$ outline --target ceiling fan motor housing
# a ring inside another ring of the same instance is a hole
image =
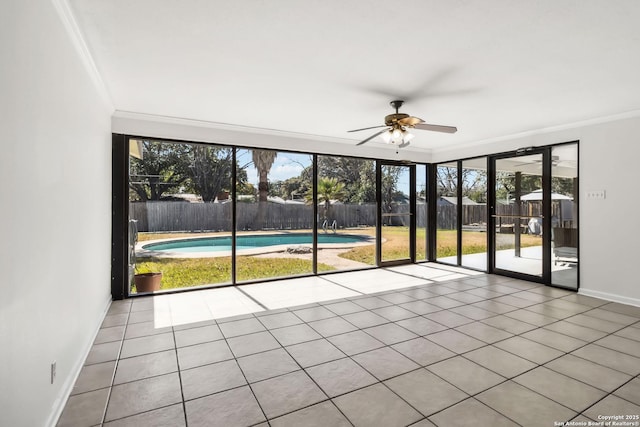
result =
[[[410,117],[408,114],[402,113],[396,113],[388,115],[385,118],[385,124],[388,126],[392,126],[400,120]]]

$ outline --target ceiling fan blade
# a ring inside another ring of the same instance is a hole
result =
[[[417,117],[410,116],[402,119],[398,120],[398,123],[403,126],[407,126],[412,127],[425,122],[423,120]]]
[[[349,132],[357,132],[365,130],[373,129],[378,128],[385,127],[388,125],[379,125],[381,126],[376,126],[363,128],[359,129],[352,130],[346,131]]]
[[[385,129],[383,130],[378,132],[363,140],[356,144],[358,146],[363,144],[369,141],[387,131],[389,129]]]
[[[434,125],[425,123],[415,124],[414,128],[424,130],[434,131],[438,132],[449,133],[453,133],[457,132],[457,128],[452,126]]]

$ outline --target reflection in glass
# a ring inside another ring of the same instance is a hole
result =
[[[496,159],[496,215],[495,240],[496,244],[495,263],[496,268],[531,275],[542,276],[542,253],[543,249],[542,234],[542,154]]]
[[[457,161],[444,164],[437,165],[437,210],[436,259],[439,261],[452,264],[457,264],[457,256],[458,252],[457,241],[457,206],[458,176]]]
[[[410,222],[411,218],[410,211],[410,166],[382,165],[381,169],[382,223],[382,261],[410,259]]]
[[[423,261],[427,259],[427,220],[428,216],[427,201],[427,186],[426,165],[416,165],[416,186],[415,190],[416,196],[416,261]]]
[[[487,270],[487,158],[483,157],[463,161],[462,166],[462,238],[462,250],[461,265],[467,267],[483,270]]]
[[[552,284],[577,290],[578,284],[578,233],[577,198],[578,190],[577,143],[552,147],[552,177],[551,181],[552,189],[552,257],[551,280]]]

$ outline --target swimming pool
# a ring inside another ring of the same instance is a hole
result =
[[[165,241],[154,243],[148,243],[141,246],[143,250],[177,253],[210,253],[231,251],[231,236],[192,238]],[[242,251],[273,246],[312,245],[312,233],[292,233],[286,234],[236,235],[236,251]],[[364,235],[342,234],[318,234],[318,245],[353,245],[370,241],[372,237]]]

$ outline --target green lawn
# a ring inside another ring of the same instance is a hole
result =
[[[218,257],[216,258],[138,258],[137,272],[158,271],[163,273],[161,289],[165,290],[211,284],[231,283],[231,257]],[[272,258],[241,256],[237,258],[237,282],[264,278],[281,277],[312,273],[312,261],[294,258]],[[382,234],[386,240],[383,244],[384,259],[402,259],[407,257],[407,241],[408,229],[404,227],[385,227]],[[437,230],[437,257],[455,256],[456,252],[456,230]],[[463,255],[486,252],[486,232],[464,232]],[[344,258],[370,265],[375,265],[375,245],[369,245],[354,248],[340,255]],[[140,233],[139,240],[144,241],[156,239],[216,235],[216,233],[169,233],[165,234],[149,233]],[[425,259],[425,229],[417,229],[416,260]],[[540,237],[522,234],[522,247],[540,245]],[[371,227],[357,230],[358,234],[375,235],[375,228]],[[336,270],[331,265],[318,263],[318,272]],[[501,244],[497,249],[507,249],[514,246],[509,244]]]
[[[161,290],[190,287],[209,284],[219,284],[231,282],[231,257],[220,257],[218,258],[139,258],[136,267],[137,272],[155,271],[163,273],[161,285]],[[237,281],[243,281],[264,278],[289,276],[308,273],[312,272],[312,261],[292,258],[261,258],[242,256],[237,258]],[[330,271],[335,269],[330,265],[318,263],[318,271]]]

